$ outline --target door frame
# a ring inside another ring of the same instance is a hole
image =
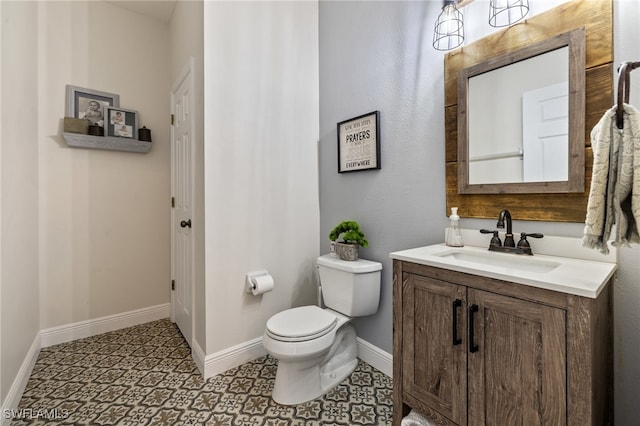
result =
[[[178,89],[186,78],[189,78],[189,90],[192,95],[189,99],[189,106],[191,113],[189,117],[190,126],[192,135],[195,129],[195,102],[193,94],[195,93],[195,81],[194,77],[195,67],[195,58],[191,55],[188,61],[183,67],[171,86],[170,97],[170,114],[174,115],[174,94]],[[170,203],[171,215],[171,278],[173,283],[176,276],[176,255],[175,251],[176,247],[176,213],[172,203]],[[174,133],[174,127],[172,123],[170,134],[170,180],[171,200],[175,195],[175,181],[176,177],[174,165],[175,154]],[[191,336],[184,336],[192,346],[195,324],[193,310],[195,306],[195,279],[192,280],[190,284],[191,306]],[[191,165],[190,169],[191,189],[192,195],[191,199],[194,200],[195,169],[194,152],[192,148],[190,161]],[[170,295],[170,320],[175,323],[175,290],[172,285]],[[193,236],[191,239],[192,251],[191,266],[192,271],[191,276],[195,278],[195,242]]]

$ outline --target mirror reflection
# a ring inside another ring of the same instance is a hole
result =
[[[475,184],[556,181],[566,181],[568,177],[568,58],[568,46],[468,78],[468,150],[469,184]]]
[[[584,191],[584,125],[585,115],[584,62],[584,28],[579,28],[492,58],[460,70],[458,76],[458,192],[462,194],[580,192]]]

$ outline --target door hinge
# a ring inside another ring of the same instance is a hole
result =
[[[172,280],[171,283],[171,290],[174,291],[175,289],[175,280]]]
[[[171,207],[174,208],[175,208],[175,197],[171,197]]]
[[[172,114],[170,116],[171,125],[174,125],[175,121],[175,116],[176,115]]]

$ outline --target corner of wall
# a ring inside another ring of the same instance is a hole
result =
[[[12,410],[17,410],[20,401],[32,371],[40,352],[41,342],[40,334],[37,334],[12,383],[6,396],[2,401],[2,410],[0,413],[0,417],[2,420],[2,425],[10,424],[12,415]]]

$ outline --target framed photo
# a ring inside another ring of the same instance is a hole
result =
[[[105,136],[122,137],[124,138],[137,139],[137,132],[138,124],[137,111],[129,110],[121,108],[111,107],[107,107],[105,113]]]
[[[380,169],[380,151],[379,110],[338,123],[337,125],[338,145],[338,173],[372,169]]]
[[[68,85],[66,87],[66,116],[68,117],[88,120],[90,125],[104,126],[105,109],[110,106],[115,107],[119,107],[119,95],[80,87]]]

